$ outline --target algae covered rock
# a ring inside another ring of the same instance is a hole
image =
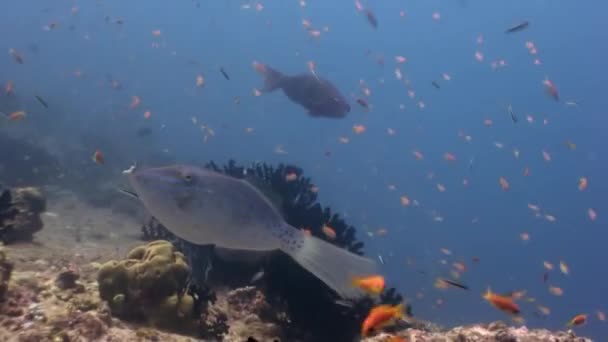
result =
[[[32,187],[9,189],[0,187],[0,241],[6,243],[10,243],[18,241],[31,241],[35,233],[43,228],[43,223],[39,215],[46,210],[46,201],[44,196],[39,189]]]
[[[194,310],[194,298],[186,292],[187,284],[190,274],[190,269],[183,254],[177,251],[170,242],[159,240],[135,248],[129,252],[126,259],[109,261],[101,266],[97,277],[100,297],[108,303],[113,315],[129,320],[144,320],[156,326],[178,331],[191,331],[195,327]]]

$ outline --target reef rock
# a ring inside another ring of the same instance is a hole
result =
[[[0,187],[0,241],[7,244],[19,241],[31,241],[35,233],[43,228],[43,223],[39,215],[46,210],[46,202],[45,198],[39,189],[31,187],[8,189]]]
[[[591,342],[591,340],[586,338],[576,336],[572,331],[564,332],[560,331],[556,332],[552,332],[544,329],[529,329],[524,326],[518,327],[510,327],[500,321],[488,324],[480,324],[456,327],[446,331],[429,331],[414,329],[409,329],[391,334],[382,333],[369,338],[363,339],[362,342],[386,342],[391,340],[395,335],[401,337],[408,341],[445,342],[549,342]]]
[[[217,294],[216,300],[201,317],[204,334],[204,338],[212,340],[220,340],[226,342],[241,342],[250,340],[270,342],[275,341],[285,341],[284,327],[290,323],[285,311],[269,304],[261,291],[254,287],[249,286]]]
[[[8,289],[8,286],[12,271],[13,267],[12,263],[8,262],[4,250],[0,248],[0,301],[2,301]]]
[[[100,297],[108,303],[112,314],[127,320],[143,320],[155,326],[182,332],[191,332],[196,329],[196,322],[194,315],[194,298],[186,292],[190,269],[182,253],[178,252],[172,244],[166,241],[159,240],[135,248],[128,253],[127,259],[118,261],[114,260],[103,264],[100,269],[97,277]]]

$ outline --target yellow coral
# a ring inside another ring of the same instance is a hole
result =
[[[177,251],[173,245],[166,241],[160,240],[151,242],[146,245],[136,247],[127,254],[127,259],[117,261],[113,260],[101,265],[98,274],[99,292],[102,299],[108,302],[113,314],[126,319],[144,319],[154,325],[180,331],[190,330],[193,326],[194,299],[189,295],[184,293],[187,280],[190,274],[190,269],[183,254]]]

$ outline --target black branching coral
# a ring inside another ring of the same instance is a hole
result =
[[[291,323],[284,327],[287,337],[316,341],[344,341],[351,340],[359,334],[361,323],[372,306],[378,303],[367,297],[351,303],[345,303],[321,281],[301,267],[287,255],[277,253],[255,262],[245,262],[217,257],[209,247],[193,245],[176,237],[151,216],[142,229],[144,240],[167,239],[174,242],[187,257],[192,267],[194,281],[212,287],[219,285],[234,287],[248,285],[253,275],[263,270],[263,276],[254,283],[263,290],[269,301],[273,301],[279,307],[286,307]],[[340,216],[318,202],[316,188],[309,178],[305,177],[301,168],[281,164],[275,167],[262,163],[258,163],[247,167],[237,165],[236,161],[230,161],[222,167],[212,162],[205,166],[209,169],[249,181],[267,195],[280,209],[286,221],[295,228],[308,230],[315,236],[359,255],[363,255],[364,243],[355,238],[356,229],[345,222]],[[387,289],[380,297],[379,302],[396,304],[402,301],[402,297],[393,289]],[[332,240],[322,232],[325,225],[330,226],[337,234]]]

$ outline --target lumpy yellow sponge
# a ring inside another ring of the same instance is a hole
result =
[[[124,319],[135,320],[144,320],[155,326],[178,331],[191,330],[195,325],[194,310],[194,298],[186,293],[187,282],[190,274],[190,269],[183,254],[177,251],[169,241],[158,240],[135,248],[129,252],[125,260],[112,260],[102,265],[98,274],[99,292],[102,299],[107,301],[113,314]]]

